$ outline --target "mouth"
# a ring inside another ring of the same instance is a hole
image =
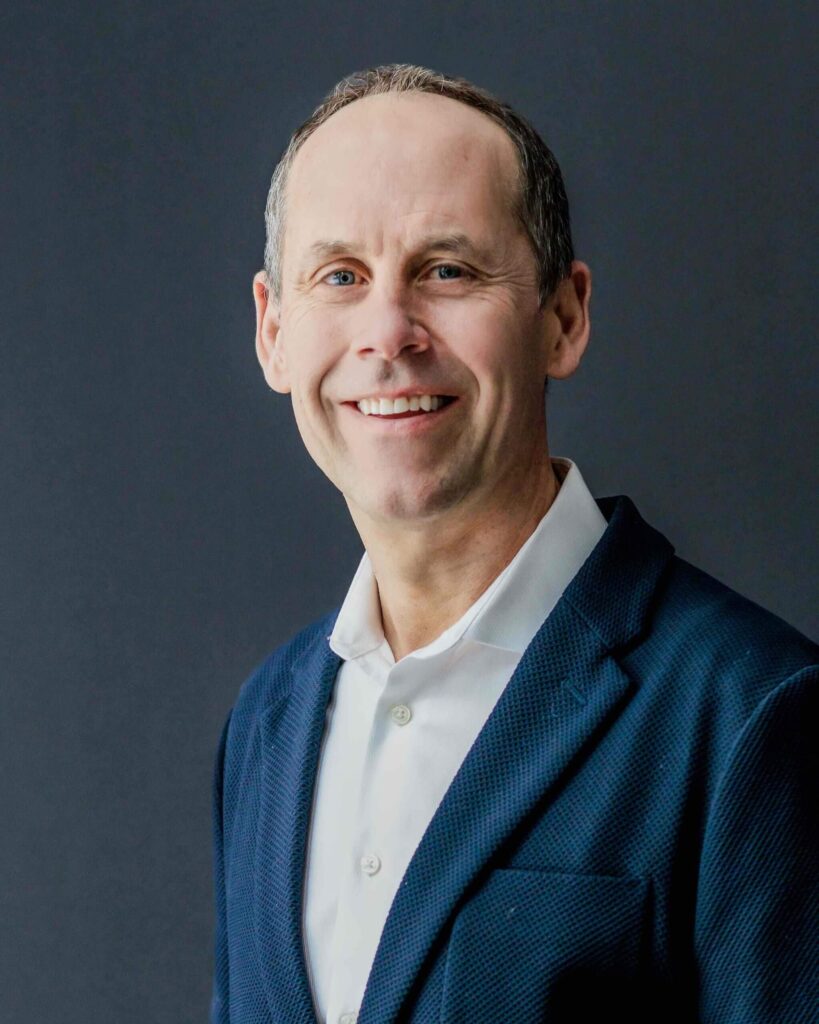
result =
[[[355,402],[343,402],[342,406],[348,409],[361,421],[374,429],[389,432],[399,432],[404,435],[428,428],[440,422],[451,414],[451,410],[458,404],[459,399],[455,396],[440,396],[442,400],[440,405],[436,409],[428,411],[421,409],[383,415],[375,413],[366,414],[360,410]]]

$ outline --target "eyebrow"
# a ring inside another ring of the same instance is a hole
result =
[[[440,235],[430,235],[420,240],[416,248],[416,254],[420,254],[433,250],[437,250],[465,256],[470,256],[480,261],[490,262],[490,254],[479,246],[467,235],[461,231]],[[325,259],[352,253],[362,246],[339,239],[320,239],[309,246],[306,253],[308,260]]]

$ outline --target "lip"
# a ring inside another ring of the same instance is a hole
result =
[[[342,403],[342,408],[349,410],[350,414],[358,419],[364,426],[382,433],[397,434],[402,436],[413,435],[433,428],[445,419],[450,411],[459,405],[460,398],[454,397],[452,401],[433,412],[422,412],[414,416],[393,418],[374,415],[366,415],[360,411],[354,401]]]

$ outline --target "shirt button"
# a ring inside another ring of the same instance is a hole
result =
[[[357,1013],[353,1012],[344,1012],[339,1018],[339,1024],[356,1024],[357,1018]]]
[[[405,725],[412,718],[412,713],[409,707],[403,704],[395,705],[391,710],[391,716],[394,722],[399,725]]]
[[[364,872],[369,875],[373,875],[380,869],[381,863],[380,858],[375,854],[368,854],[361,857],[360,862],[361,867]]]

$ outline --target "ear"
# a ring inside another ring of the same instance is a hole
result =
[[[575,259],[571,265],[569,275],[560,282],[548,303],[547,320],[549,324],[550,344],[547,367],[547,376],[558,379],[568,378],[577,369],[589,340],[590,330],[589,305],[591,294],[591,270],[585,263]]]
[[[280,310],[268,287],[266,272],[262,269],[253,277],[253,289],[256,312],[256,331],[255,344],[257,357],[262,368],[266,380],[271,389],[284,394],[289,393],[291,389],[289,374],[282,345],[282,335],[280,329]]]

